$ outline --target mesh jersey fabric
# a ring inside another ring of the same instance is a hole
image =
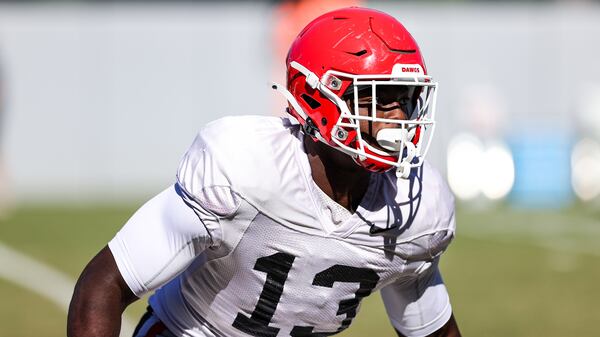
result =
[[[331,219],[332,223],[337,226],[345,221],[351,217],[351,213],[345,208],[337,203],[333,200],[324,192],[317,186],[314,186],[314,190],[315,190],[318,198],[318,202],[321,206],[321,212],[323,212],[324,216]]]
[[[198,228],[193,237],[204,243],[203,250],[195,250],[183,272],[159,289],[149,300],[157,315],[176,335],[201,337],[212,336],[310,336],[315,333],[334,333],[346,328],[357,313],[361,298],[380,289],[392,324],[407,336],[424,336],[441,327],[451,315],[449,299],[437,267],[437,261],[452,239],[455,230],[453,198],[444,181],[428,163],[413,172],[408,180],[398,180],[392,172],[374,175],[364,197],[355,213],[333,217],[312,179],[299,127],[282,118],[247,116],[224,118],[209,124],[201,131],[181,162],[175,188],[170,190],[171,195],[177,191],[182,205],[193,210],[195,219],[188,218],[186,228]],[[143,224],[130,220],[114,239],[126,247],[145,245],[149,251],[164,237],[145,237]],[[122,254],[126,249],[116,250],[117,265],[136,272],[122,273],[130,287],[141,280],[129,280],[130,275],[150,275],[156,272],[138,271],[158,268],[153,262]],[[165,256],[174,255],[178,247],[158,244]],[[160,285],[153,284],[142,291],[149,291]]]

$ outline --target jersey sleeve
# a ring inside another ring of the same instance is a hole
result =
[[[157,288],[180,273],[200,254],[207,248],[216,248],[221,244],[222,236],[221,219],[234,217],[240,203],[240,198],[232,190],[229,178],[224,166],[220,165],[218,158],[205,139],[211,139],[206,127],[197,137],[182,159],[177,174],[177,182],[141,207],[115,236],[109,245],[121,273],[132,291],[138,296]]]
[[[133,293],[139,297],[169,281],[185,269],[200,253],[213,244],[214,231],[209,230],[218,220],[209,212],[205,211],[199,216],[199,212],[190,208],[181,196],[178,184],[168,188],[150,200],[138,209],[109,243],[109,247],[111,251],[121,274]]]
[[[231,167],[222,164],[226,159],[219,158],[219,151],[211,146],[211,142],[206,140],[211,138],[209,132],[214,132],[213,128],[206,128],[198,134],[190,148],[184,156],[180,164],[177,175],[177,184],[180,189],[180,194],[187,204],[196,212],[209,212],[217,218],[233,217],[241,203],[241,199],[232,186]],[[216,245],[219,238],[215,238]],[[211,226],[210,230],[216,230]]]
[[[424,262],[421,268],[411,276],[400,279],[381,289],[381,295],[389,318],[394,328],[407,337],[417,337],[428,336],[442,327],[451,317],[452,309],[447,291],[438,268],[438,258],[432,263]]]

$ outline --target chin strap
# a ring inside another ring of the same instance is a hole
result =
[[[396,175],[398,178],[407,179],[409,176],[412,168],[410,162],[404,161],[403,161],[396,170]]]
[[[314,122],[304,111],[299,104],[295,98],[286,88],[281,85],[277,83],[273,82],[271,85],[272,88],[282,94],[304,121],[303,129],[307,132],[306,133],[316,138],[320,141],[326,144],[327,143],[320,133],[317,127]]]
[[[279,84],[275,82],[271,82],[271,88],[277,91],[285,97],[285,98],[292,106],[300,116],[303,120],[305,120],[309,117],[307,115],[300,106],[295,98],[286,88]]]
[[[307,114],[302,109],[293,95],[283,86],[275,82],[272,82],[271,87],[281,93],[292,106],[296,111],[305,121],[309,118]],[[313,89],[315,89],[319,86],[320,82],[318,76],[297,62],[294,61],[290,63],[290,66],[296,69],[304,75],[306,83]]]
[[[290,66],[294,68],[306,76],[306,82],[312,89],[316,89],[320,82],[319,77],[315,74],[299,63],[295,61],[290,62]]]

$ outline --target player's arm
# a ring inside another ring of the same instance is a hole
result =
[[[68,320],[68,337],[119,336],[121,315],[126,307],[138,298],[164,284],[179,274],[203,251],[214,244],[213,236],[219,227],[218,222],[210,213],[202,213],[198,207],[192,209],[180,187],[176,183],[149,201],[138,210],[110,242],[86,267],[79,279],[70,306]]]
[[[107,245],[90,261],[83,271],[76,284],[68,315],[67,336],[72,337],[87,336],[91,337],[100,336],[119,336],[121,316],[126,307],[138,299],[125,282],[118,269],[112,254]]]
[[[461,337],[458,327],[453,315],[451,315],[450,319],[447,321],[445,325],[435,332],[427,336],[430,337]],[[404,335],[397,330],[396,331],[397,335],[400,337],[405,337]]]
[[[461,335],[453,316],[449,296],[438,268],[439,256],[432,261],[423,263],[416,269],[415,273],[402,276],[395,282],[384,287],[380,292],[389,318],[398,335],[402,337],[420,336],[443,337],[455,337]]]

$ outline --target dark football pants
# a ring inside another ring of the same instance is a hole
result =
[[[154,314],[152,308],[148,305],[147,311],[142,317],[135,330],[132,337],[177,337],[169,331],[166,327]]]

